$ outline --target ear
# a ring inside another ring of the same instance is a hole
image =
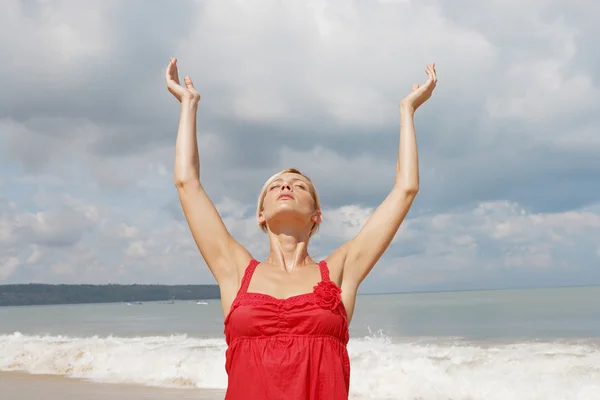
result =
[[[263,212],[260,212],[257,217],[259,225],[263,225],[266,222],[264,216]]]
[[[318,224],[322,223],[323,219],[323,217],[321,211],[316,211],[312,218],[313,223]]]

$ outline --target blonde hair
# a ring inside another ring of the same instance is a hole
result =
[[[257,217],[263,210],[264,204],[264,200],[266,196],[268,188],[272,182],[283,174],[288,173],[297,174],[305,178],[309,183],[309,192],[311,195],[315,204],[315,209],[319,211],[321,209],[319,197],[313,184],[310,178],[303,174],[297,169],[293,168],[287,168],[275,174],[268,179],[262,188],[258,198],[257,211]],[[315,234],[318,230],[318,223],[315,223],[311,229],[309,237]],[[260,228],[266,233],[267,231],[266,223],[263,224],[259,223]]]

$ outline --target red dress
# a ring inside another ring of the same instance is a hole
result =
[[[341,289],[330,280],[326,261],[320,261],[321,281],[314,287],[313,292],[282,299],[265,294],[247,292],[252,275],[259,262],[252,259],[245,272],[240,289],[225,320],[225,335],[228,346],[225,366],[228,376],[228,385],[225,400],[347,400],[349,391],[350,364],[346,346],[349,338],[346,310],[341,301]]]

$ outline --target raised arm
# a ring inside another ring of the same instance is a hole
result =
[[[200,181],[200,166],[196,132],[196,117],[200,95],[194,87],[190,78],[186,76],[184,80],[185,87],[181,86],[179,82],[176,59],[172,58],[166,70],[166,81],[168,89],[181,103],[181,112],[177,138],[174,171],[174,178],[183,210],[194,239],[204,259],[219,285],[235,287],[239,278],[238,274],[241,266],[247,264],[252,256],[232,237],[226,228],[216,208],[204,190]]]
[[[388,247],[408,212],[419,189],[419,177],[417,147],[414,126],[414,113],[419,106],[429,99],[436,85],[437,79],[435,69],[435,63],[427,66],[426,71],[428,78],[427,82],[421,86],[415,83],[410,94],[401,101],[399,109],[400,119],[400,134],[398,156],[394,185],[388,196],[378,207],[370,217],[357,235],[350,241],[340,248],[343,265],[343,285],[356,290]]]

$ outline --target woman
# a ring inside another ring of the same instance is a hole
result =
[[[354,238],[333,252],[328,258],[317,263],[307,254],[308,242],[322,221],[319,199],[310,179],[294,169],[287,169],[271,177],[264,186],[258,200],[257,217],[259,226],[267,233],[270,243],[270,253],[263,262],[256,261],[248,251],[229,234],[213,204],[203,189],[200,178],[196,133],[196,113],[200,96],[189,77],[185,77],[183,87],[179,83],[176,59],[172,58],[166,70],[167,89],[182,103],[177,141],[174,178],[182,206],[196,244],[220,288],[228,348],[226,352],[226,369],[228,376],[227,400],[277,399],[316,399],[337,400],[348,399],[350,368],[346,345],[348,341],[348,326],[352,317],[358,287],[389,245],[410,208],[419,188],[418,161],[413,117],[415,110],[431,96],[437,81],[434,63],[426,67],[428,79],[424,85],[414,85],[411,92],[400,102],[399,111],[401,124],[399,153],[394,184],[390,193]]]

